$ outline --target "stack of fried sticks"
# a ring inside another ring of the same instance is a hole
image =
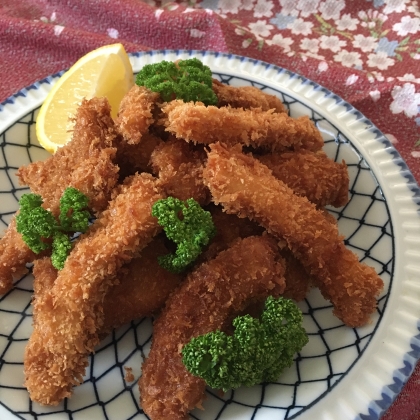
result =
[[[0,292],[5,293],[13,287],[13,281],[25,272],[27,263],[34,262],[33,332],[26,349],[24,365],[27,388],[33,401],[54,406],[71,395],[73,386],[82,383],[89,356],[101,339],[113,329],[139,317],[156,315],[151,351],[143,366],[139,383],[142,409],[153,419],[184,419],[193,408],[201,405],[206,383],[187,372],[181,361],[180,348],[193,337],[217,329],[228,329],[233,317],[264,301],[269,296],[286,296],[298,301],[303,299],[311,287],[316,286],[332,304],[334,314],[350,327],[363,326],[375,310],[383,282],[372,268],[359,262],[357,256],[345,247],[333,217],[324,209],[326,205],[344,206],[348,199],[348,175],[345,163],[335,163],[322,151],[323,137],[308,117],[290,118],[280,100],[253,87],[231,87],[214,80],[213,88],[219,100],[218,107],[176,100],[162,104],[158,94],[135,85],[122,101],[117,119],[112,121],[108,101],[103,98],[84,100],[77,112],[72,140],[44,162],[35,162],[18,170],[20,182],[43,197],[45,207],[57,215],[59,200],[65,188],[74,186],[88,196],[90,209],[96,218],[89,230],[78,239],[61,272],[53,269],[48,255],[36,255],[24,244],[13,219],[0,242]],[[169,195],[184,200],[192,197],[212,213],[218,234],[186,274],[172,274],[159,267],[156,257],[170,252],[170,247],[150,209],[156,201]]]

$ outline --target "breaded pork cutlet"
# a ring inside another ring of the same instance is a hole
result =
[[[59,211],[59,199],[67,187],[75,187],[84,193],[89,199],[89,208],[97,215],[107,207],[111,192],[117,182],[118,176],[118,167],[114,162],[116,153],[115,140],[117,135],[110,113],[110,107],[108,101],[102,98],[94,98],[88,101],[84,100],[78,109],[75,118],[75,123],[71,141],[43,162],[35,162],[21,168],[16,172],[21,183],[30,187],[32,193],[40,194],[44,201],[43,207],[47,208],[57,215]],[[25,265],[33,261],[35,255],[22,239],[16,229],[16,224],[13,218],[0,242],[0,294],[4,294],[11,289],[15,279],[27,271]]]
[[[117,153],[117,162],[120,168],[120,180],[137,172],[151,172],[149,162],[151,154],[157,145],[163,142],[155,133],[151,132],[150,128],[155,121],[155,116],[159,111],[157,102],[160,98],[159,93],[153,92],[145,87],[134,85],[123,98],[120,104],[119,111],[115,123],[120,136]]]
[[[222,83],[216,79],[213,79],[212,87],[218,99],[218,107],[227,106],[235,108],[242,108],[246,109],[255,108],[260,108],[264,111],[267,111],[271,109],[279,113],[287,113],[287,110],[279,98],[273,95],[268,94],[257,88],[252,86],[230,86]]]
[[[42,257],[34,260],[33,267],[33,277],[34,275],[33,288],[34,294],[32,303],[34,308],[33,311],[33,323],[36,323],[36,314],[44,309],[39,308],[41,305],[45,304],[44,296],[53,286],[55,281],[57,277],[58,270],[53,266],[50,257]]]
[[[208,190],[203,181],[202,173],[206,156],[206,152],[195,150],[193,145],[172,137],[167,141],[162,143],[156,147],[151,156],[150,163],[154,174],[158,177],[160,186],[162,187],[168,196],[172,196],[182,200],[193,198],[202,205],[207,204],[211,198]]]
[[[224,212],[222,206],[217,206],[212,203],[205,208],[210,212],[216,230],[216,234],[197,259],[197,263],[201,263],[212,259],[220,252],[225,250],[234,242],[241,238],[245,238],[251,236],[257,236],[262,235],[266,230],[256,223],[246,218],[240,218],[235,215]]]
[[[103,301],[107,292],[116,282],[116,274],[123,264],[129,261],[141,251],[161,229],[151,213],[151,208],[156,201],[164,197],[156,185],[156,179],[146,173],[134,176],[116,188],[109,206],[99,217],[86,233],[78,239],[63,268],[58,274],[53,286],[44,296],[42,301],[38,300],[33,332],[26,347],[24,364],[25,378],[25,385],[29,391],[31,400],[46,405],[56,405],[65,398],[71,396],[73,386],[81,383],[88,361],[88,356],[99,342],[99,334],[103,325]]]
[[[324,142],[322,136],[311,120],[306,116],[291,118],[285,113],[276,113],[272,110],[266,111],[257,108],[251,109],[224,107],[206,106],[199,102],[191,102],[185,103],[181,100],[174,100],[163,106],[162,110],[166,117],[161,120],[167,131],[173,134],[177,137],[194,143],[209,144],[216,142],[220,142],[230,146],[237,144],[274,152],[305,149],[314,151],[322,149]]]
[[[222,204],[226,212],[238,214],[256,221],[281,240],[285,240],[289,248],[315,280],[324,297],[334,305],[334,314],[350,327],[358,327],[367,323],[377,306],[377,298],[383,287],[383,282],[373,268],[359,262],[358,257],[345,246],[336,225],[326,218],[324,214],[304,197],[299,197],[281,181],[275,178],[267,167],[251,156],[243,154],[240,147],[228,148],[220,144],[213,144],[208,155],[207,165],[203,173],[205,181],[211,191],[214,202]]]
[[[338,207],[344,206],[348,201],[349,177],[347,167],[344,161],[340,163],[335,162],[331,159],[322,151],[313,152],[306,150],[301,150],[297,152],[276,153],[261,155],[254,155],[257,159],[271,169],[274,176],[282,181],[292,189],[297,195],[306,196],[309,200],[321,208],[327,205]]]
[[[142,367],[142,375],[139,381],[141,405],[146,414],[153,420],[163,419],[182,420],[186,418],[189,411],[200,405],[203,399],[206,385],[203,379],[194,376],[188,372],[182,362],[181,349],[193,337],[226,327],[234,315],[242,311],[250,302],[263,300],[270,295],[279,296],[284,290],[284,267],[276,251],[276,242],[267,237],[253,236],[239,241],[207,263],[203,264],[188,275],[186,279],[168,300],[164,309],[154,325],[153,341],[149,355]]]

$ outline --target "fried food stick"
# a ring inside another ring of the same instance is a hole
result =
[[[238,87],[226,85],[215,79],[213,79],[212,88],[218,98],[218,106],[230,106],[234,108],[243,108],[247,109],[254,108],[261,108],[264,112],[273,108],[275,112],[282,113],[287,113],[287,110],[279,98],[273,95],[268,94],[257,88],[252,86],[242,86]]]
[[[238,241],[227,250],[222,252],[214,259],[194,270],[168,300],[164,309],[154,325],[153,341],[149,355],[143,365],[139,384],[142,408],[152,420],[163,419],[179,420],[187,418],[188,412],[201,404],[205,390],[205,381],[194,376],[187,371],[182,362],[181,349],[191,338],[218,329],[223,329],[231,318],[247,306],[250,301],[263,300],[269,295],[278,296],[284,290],[283,267],[282,262],[277,259],[276,244],[269,237],[254,236]]]
[[[286,269],[284,274],[286,285],[283,295],[284,297],[292,299],[298,302],[304,300],[314,283],[313,276],[307,273],[301,262],[297,259],[289,249],[286,247],[280,250],[280,255],[284,260]]]
[[[321,208],[327,205],[331,205],[335,207],[340,207],[344,205],[348,202],[348,197],[349,179],[347,167],[344,161],[340,164],[335,162],[331,159],[322,151],[313,152],[306,150],[301,150],[297,152],[293,152],[267,154],[255,157],[261,162],[271,169],[274,176],[282,181],[292,189],[297,195],[304,196]]]
[[[57,277],[58,270],[53,266],[49,257],[43,257],[34,260],[33,265],[33,274],[34,278],[33,283],[33,288],[34,292],[32,304],[33,306],[33,324],[37,323],[37,314],[44,309],[40,308],[48,301],[44,298],[50,289],[52,288]],[[51,305],[53,303],[50,301]]]
[[[26,347],[24,364],[25,384],[32,400],[45,405],[56,405],[63,399],[71,395],[73,386],[80,384],[87,365],[88,356],[99,342],[99,333],[103,325],[103,299],[110,287],[115,284],[117,270],[145,247],[160,230],[156,219],[151,214],[152,205],[164,196],[156,187],[156,181],[151,175],[143,174],[133,177],[123,185],[118,186],[108,209],[104,211],[87,232],[79,239],[58,275],[53,286],[39,303],[40,310],[36,312],[34,330]]]
[[[7,293],[12,288],[13,282],[22,276],[27,272],[26,263],[32,262],[37,255],[32,251],[29,248],[23,240],[21,234],[16,231],[16,220],[14,216],[8,226],[4,233],[4,235],[0,240],[0,295]]]
[[[271,110],[251,109],[246,110],[239,108],[207,106],[199,102],[185,103],[181,100],[174,100],[162,107],[162,111],[168,116],[162,121],[168,131],[179,138],[196,143],[209,144],[219,141],[230,146],[240,144],[274,152],[279,151],[307,149],[314,151],[321,149],[324,143],[321,134],[306,115],[295,119],[290,117],[285,113],[276,113]]]
[[[110,109],[108,101],[104,99],[95,98],[88,101],[84,100],[76,113],[74,130],[71,141],[44,162],[35,162],[19,169],[17,173],[21,183],[28,185],[33,193],[40,194],[43,198],[45,207],[57,215],[59,211],[59,200],[66,187],[72,186],[82,191],[89,199],[89,207],[94,213],[98,214],[107,207],[111,191],[117,183],[118,173],[118,167],[113,162],[116,151],[114,145],[116,134],[114,124],[110,115]],[[28,247],[16,230],[16,225],[14,217],[0,240],[0,294],[4,294],[11,289],[15,279],[26,272],[25,264],[33,261],[35,255]]]
[[[90,100],[83,100],[76,113],[74,129],[71,141],[64,146],[58,149],[56,153],[44,161],[31,163],[18,169],[17,174],[21,184],[30,186],[31,192],[42,195],[45,206],[55,214],[58,214],[59,200],[67,186],[77,188],[89,198],[89,207],[97,215],[107,207],[111,192],[117,183],[118,177],[118,167],[114,162],[116,151],[115,146],[117,135],[113,121],[110,114],[110,104],[105,98],[94,98]]]
[[[208,154],[208,162],[204,172],[204,179],[212,194],[214,202],[221,203],[227,212],[232,213],[255,220],[280,239],[284,239],[292,252],[314,278],[324,297],[332,302],[335,315],[350,327],[357,327],[366,324],[377,305],[376,299],[383,287],[383,282],[373,268],[359,262],[357,256],[346,248],[335,224],[333,224],[305,198],[295,195],[291,189],[272,175],[270,170],[251,156],[244,155],[238,147],[231,149],[219,144],[214,144]]]
[[[117,128],[122,135],[125,142],[129,144],[136,144],[140,143],[144,134],[148,132],[150,126],[154,121],[154,110],[157,101],[160,97],[159,93],[153,92],[145,87],[143,86],[134,85],[123,98],[120,105],[117,117],[115,121]]]
[[[164,255],[170,252],[165,245],[164,237],[157,235],[142,251],[140,256],[132,260],[118,271],[117,276],[119,282],[110,288],[105,297],[103,305],[104,315],[104,324],[101,330],[101,336],[109,333],[112,329],[117,328],[135,319],[156,314],[164,305],[169,295],[173,292],[183,279],[184,275],[172,273],[162,268],[158,263],[158,256]]]
[[[162,143],[156,147],[151,156],[150,163],[154,173],[159,179],[159,183],[168,196],[173,196],[181,200],[185,200],[193,198],[202,205],[209,203],[209,192],[203,181],[202,173],[203,169],[203,163],[206,158],[205,151],[201,152],[194,150],[194,146],[183,141],[173,137],[167,141]]]
[[[151,173],[150,159],[153,152],[157,146],[163,143],[163,141],[160,137],[148,132],[143,134],[141,142],[137,144],[128,144],[123,141],[118,145],[116,161],[120,169],[120,179],[124,179],[126,177],[134,174],[137,172],[146,172]]]
[[[214,224],[216,228],[216,235],[209,245],[199,257],[198,262],[207,261],[214,257],[220,252],[228,248],[232,243],[240,238],[257,235],[261,235],[266,230],[255,222],[247,218],[240,218],[235,214],[229,214],[223,211],[221,206],[210,205],[208,209],[211,213]],[[284,276],[286,285],[283,296],[299,301],[305,298],[313,283],[313,279],[306,271],[302,265],[293,255],[283,242],[279,242],[279,253],[286,263]]]
[[[158,263],[157,257],[169,252],[164,243],[164,238],[159,234],[143,249],[140,256],[133,259],[117,271],[115,284],[108,289],[103,304],[104,322],[99,334],[102,337],[108,334],[112,329],[117,328],[133,320],[156,314],[164,305],[170,293],[174,291],[184,277],[183,275],[171,273],[161,267]],[[38,302],[45,302],[44,297],[53,286],[58,274],[58,270],[54,268],[49,257],[34,260],[33,274],[34,278],[34,316],[43,309],[38,308]]]
[[[261,236],[266,230],[256,223],[246,218],[240,218],[235,215],[224,212],[222,206],[217,206],[211,203],[206,209],[211,213],[212,219],[217,233],[197,259],[197,264],[209,261],[222,251],[226,250],[229,246],[240,238],[245,238],[251,236]]]

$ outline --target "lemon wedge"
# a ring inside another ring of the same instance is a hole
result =
[[[128,56],[122,44],[112,44],[93,50],[78,60],[54,85],[41,107],[36,120],[36,135],[41,146],[51,153],[55,153],[58,148],[66,144],[71,138],[72,123],[71,119],[74,115],[83,98],[90,99],[94,97],[107,97],[111,106],[111,115],[115,118],[117,114],[119,105],[122,98],[134,84],[134,78],[131,64]]]

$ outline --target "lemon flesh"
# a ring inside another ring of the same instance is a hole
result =
[[[131,64],[128,56],[122,44],[113,44],[102,47],[90,52],[77,61],[54,85],[40,109],[36,122],[36,134],[40,145],[51,153],[55,153],[58,148],[64,145],[71,139],[73,124],[72,120],[78,107],[84,98],[89,99],[93,97],[105,97],[109,100],[111,107],[111,115],[115,118],[122,98],[134,84],[134,78]]]

